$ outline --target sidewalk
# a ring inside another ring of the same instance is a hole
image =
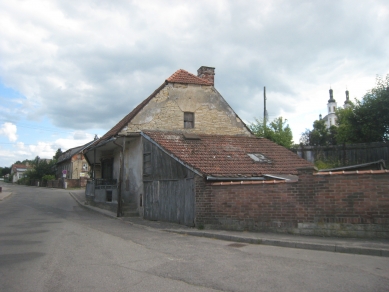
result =
[[[146,220],[139,217],[122,217],[118,218],[115,213],[85,204],[85,199],[84,190],[71,190],[70,194],[80,205],[91,210],[98,212],[103,215],[128,222],[134,225],[153,228],[173,233],[211,238],[242,243],[257,244],[295,248],[324,251],[354,254],[389,257],[389,239],[368,239],[348,238],[326,237],[306,236],[260,232],[245,232],[218,230],[200,230],[177,224],[172,223]]]
[[[12,195],[12,192],[9,191],[9,188],[5,187],[4,184],[0,184],[0,185],[2,188],[2,192],[0,192],[0,201],[2,201],[8,197]]]

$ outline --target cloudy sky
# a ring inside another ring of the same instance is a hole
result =
[[[151,93],[179,68],[195,74],[201,65],[216,67],[215,86],[240,117],[248,123],[263,117],[263,87],[266,86],[269,119],[281,116],[287,119],[297,143],[304,129],[309,128],[320,113],[325,115],[330,85],[339,106],[344,104],[346,87],[350,92],[350,97],[360,99],[375,83],[376,75],[384,76],[389,73],[389,5],[388,0],[314,1],[283,0],[277,1],[200,1],[128,0],[106,1],[36,0],[16,1],[0,0],[0,166],[9,166],[17,160],[32,159],[38,155],[42,158],[51,158],[59,147],[64,151],[92,140],[95,134],[102,135]]]

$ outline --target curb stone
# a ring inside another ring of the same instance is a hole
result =
[[[222,240],[248,243],[253,244],[275,246],[293,248],[312,250],[332,252],[353,254],[362,255],[376,256],[389,257],[389,250],[383,249],[372,248],[358,247],[352,247],[342,246],[335,244],[322,244],[318,243],[298,242],[278,240],[271,239],[253,238],[249,238],[219,234],[191,231],[164,230],[164,231],[180,234],[195,236],[218,239]]]

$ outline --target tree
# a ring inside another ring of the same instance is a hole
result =
[[[2,177],[8,174],[10,174],[11,170],[11,168],[9,167],[0,167],[0,177]]]
[[[54,156],[53,157],[54,160],[57,161],[58,161],[58,159],[63,152],[62,152],[61,148],[58,148]]]
[[[337,119],[338,127],[336,135],[336,141],[340,144],[345,143],[349,143],[357,140],[356,132],[352,125],[351,121],[353,113],[354,108],[354,104],[352,102],[348,108],[342,109],[341,108],[336,110]]]
[[[27,182],[33,180],[42,180],[44,177],[55,176],[55,172],[54,167],[55,163],[53,160],[48,163],[46,160],[40,160],[39,156],[38,156],[34,159],[33,163],[34,167],[33,169],[29,169],[26,173],[26,177],[24,181]]]
[[[389,141],[389,73],[384,80],[379,76],[377,76],[375,87],[367,92],[361,101],[357,100],[355,101],[355,105],[346,110],[341,110],[337,111],[339,127],[341,128],[338,132],[337,139],[345,143],[357,143],[380,142],[384,142]]]
[[[261,120],[255,119],[256,121],[249,126],[252,132],[258,137],[263,137],[268,139],[282,146],[287,148],[291,148],[293,144],[293,135],[291,130],[288,124],[286,118],[285,121],[282,117],[278,117],[265,127],[263,122]]]
[[[329,142],[334,142],[332,136],[334,136],[335,135],[336,127],[334,126],[331,127],[331,132],[327,128],[324,120],[316,120],[313,124],[313,128],[312,130],[306,129],[306,130],[302,135],[300,139],[300,143],[304,145],[311,146],[323,146],[332,144]]]

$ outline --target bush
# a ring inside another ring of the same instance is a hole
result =
[[[339,167],[342,165],[339,162],[331,161],[316,160],[314,163],[315,167],[317,167],[319,170],[324,169],[329,169]]]
[[[42,178],[42,180],[46,183],[48,181],[55,180],[55,175],[44,175]]]
[[[24,177],[20,179],[17,181],[17,184],[22,185],[30,185],[30,179],[28,177]]]

